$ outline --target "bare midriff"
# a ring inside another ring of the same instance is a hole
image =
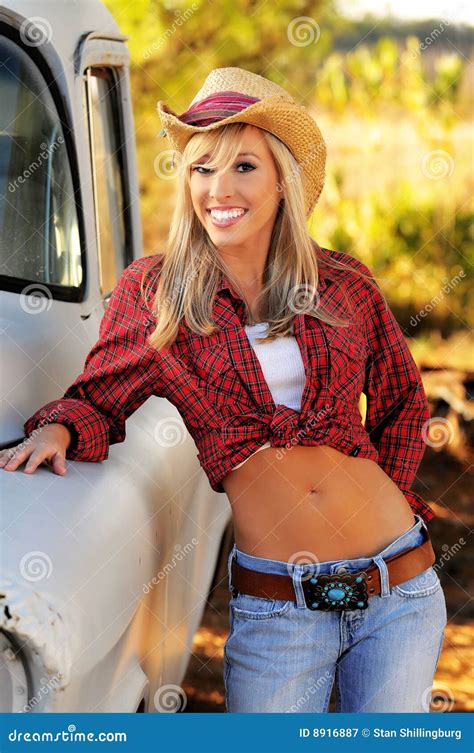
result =
[[[372,556],[412,527],[415,521],[413,512],[405,496],[377,463],[368,459],[349,456],[327,445],[309,446],[295,445],[289,449],[269,447],[258,452],[239,468],[230,472],[222,482],[232,508],[235,542],[238,549],[254,556],[300,563]]]

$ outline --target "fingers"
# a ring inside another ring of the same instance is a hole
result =
[[[7,471],[14,471],[24,462],[28,459],[24,471],[25,473],[29,474],[33,473],[40,464],[46,461],[56,475],[65,475],[66,471],[65,455],[60,451],[51,446],[41,449],[29,446],[25,447],[17,446],[0,451],[0,467]]]
[[[37,467],[45,458],[37,451],[32,452],[26,465],[24,471],[26,473],[31,473],[35,471]]]
[[[53,470],[56,474],[60,475],[64,475],[66,472],[66,468],[65,459],[63,455],[58,451],[52,456],[51,461]]]
[[[25,467],[24,472],[27,473],[33,473],[39,465],[49,458],[49,453],[37,449],[33,451]]]
[[[31,451],[31,448],[26,447],[22,448],[15,447],[9,448],[1,451],[0,456],[0,466],[9,471],[14,470],[27,458]]]

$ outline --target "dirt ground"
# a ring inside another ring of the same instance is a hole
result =
[[[474,603],[472,598],[474,575],[474,555],[471,536],[474,519],[472,503],[473,476],[471,462],[457,459],[444,450],[436,451],[427,447],[418,475],[420,486],[414,487],[431,505],[437,516],[428,523],[434,549],[437,557],[436,564],[447,602],[448,622],[445,632],[445,639],[436,674],[433,689],[432,711],[445,712],[474,711],[474,701],[472,693],[474,658]],[[228,608],[229,597],[227,577],[223,577],[212,593],[206,607],[200,627],[194,636],[193,651],[182,686],[188,697],[184,713],[203,712],[225,712],[223,677],[223,646],[229,631]],[[335,711],[335,688],[333,687],[329,711]]]

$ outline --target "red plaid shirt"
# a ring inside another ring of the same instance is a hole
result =
[[[160,255],[142,257],[125,268],[107,305],[100,327],[99,339],[88,354],[83,371],[60,399],[47,403],[24,423],[26,435],[49,420],[67,425],[73,436],[65,457],[72,460],[101,461],[107,458],[110,444],[125,441],[125,420],[152,395],[167,398],[178,410],[199,451],[197,456],[213,490],[224,493],[221,481],[233,467],[244,460],[267,441],[274,447],[301,445],[329,445],[344,453],[376,461],[405,495],[412,509],[428,522],[435,514],[418,494],[410,490],[425,449],[422,432],[430,413],[420,374],[393,313],[385,308],[382,294],[363,279],[344,270],[328,273],[323,260],[329,255],[371,275],[367,266],[345,253],[325,249],[318,255],[320,304],[330,303],[334,310],[346,317],[345,295],[354,303],[355,316],[350,327],[333,327],[307,314],[294,315],[294,334],[300,348],[307,377],[300,412],[281,404],[275,405],[258,360],[245,333],[245,306],[223,272],[213,306],[213,319],[222,330],[206,337],[194,333],[181,321],[175,343],[159,353],[146,342],[155,324],[154,316],[142,299],[139,280],[145,267],[163,259]],[[361,391],[368,397],[365,426],[358,408]]]

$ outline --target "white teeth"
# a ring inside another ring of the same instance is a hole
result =
[[[219,221],[227,220],[236,218],[243,215],[246,211],[241,209],[237,209],[229,211],[213,210],[210,211],[211,216]]]

